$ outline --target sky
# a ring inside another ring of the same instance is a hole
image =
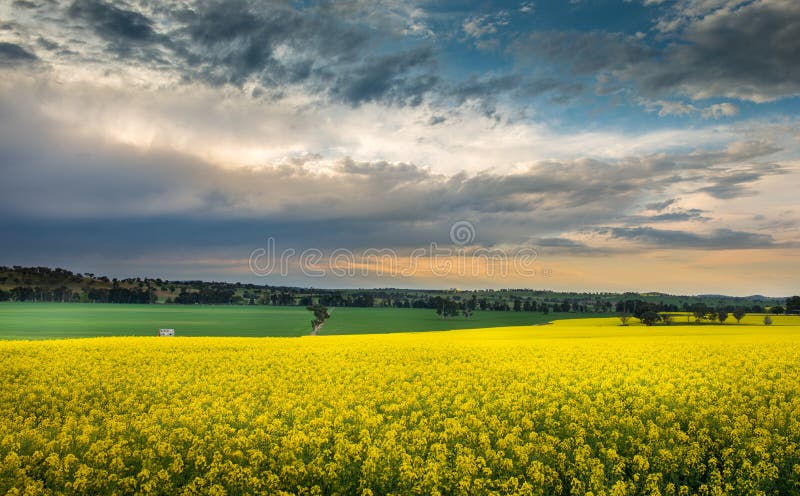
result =
[[[789,0],[364,1],[344,0],[332,2],[141,0],[1,0],[0,17],[0,265],[45,265],[119,277],[140,276],[328,287],[533,288],[563,290],[787,295],[798,293],[800,233],[800,2]]]

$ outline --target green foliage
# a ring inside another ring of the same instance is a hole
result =
[[[648,311],[643,313],[640,317],[641,322],[648,326],[652,326],[661,320],[661,318],[659,314],[653,311]]]
[[[715,321],[717,317],[717,312],[703,303],[696,303],[689,308],[698,323],[703,320]]]
[[[450,317],[455,317],[459,315],[459,306],[456,302],[449,298],[434,297],[431,303],[434,307],[437,315],[438,315],[443,319]]]
[[[328,318],[330,318],[330,315],[325,306],[317,304],[313,305],[308,305],[307,310],[313,312],[314,318],[311,322],[312,330],[312,334],[316,334]]]

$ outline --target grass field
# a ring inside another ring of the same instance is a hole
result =
[[[307,337],[292,339],[118,337],[68,340],[0,341],[0,494],[376,494],[681,495],[800,495],[800,325],[620,327],[616,319],[559,320],[552,325],[415,333]]]
[[[303,307],[244,306],[70,304],[48,303],[0,303],[0,339],[43,339],[112,336],[153,336],[162,327],[175,328],[178,336],[240,336],[244,337],[267,336],[283,337],[308,335],[310,331],[311,314]],[[461,317],[442,320],[430,309],[350,308],[341,307],[333,310],[330,319],[321,330],[321,334],[345,334],[405,332],[538,324],[576,315],[553,313],[546,315],[536,312],[476,312],[470,320]]]

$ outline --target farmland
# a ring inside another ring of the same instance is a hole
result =
[[[310,314],[304,307],[258,306],[162,305],[61,304],[57,303],[22,303],[0,302],[0,339],[44,339],[78,337],[119,336],[152,336],[162,327],[174,327],[179,336],[270,336],[283,337],[307,335],[310,331]],[[443,320],[430,309],[376,308],[343,308],[336,308],[320,334],[346,334],[441,330],[469,328],[539,324],[573,315],[558,313],[477,311],[469,320],[462,316]]]
[[[0,342],[0,492],[39,494],[479,494],[797,494],[800,489],[800,325],[620,327],[615,319],[562,320],[551,325],[420,333],[306,337],[298,339],[113,337],[109,338]]]

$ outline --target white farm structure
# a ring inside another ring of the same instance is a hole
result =
[[[161,337],[166,336],[175,336],[175,330],[172,328],[161,328],[163,329],[159,329],[159,334],[157,334]]]

